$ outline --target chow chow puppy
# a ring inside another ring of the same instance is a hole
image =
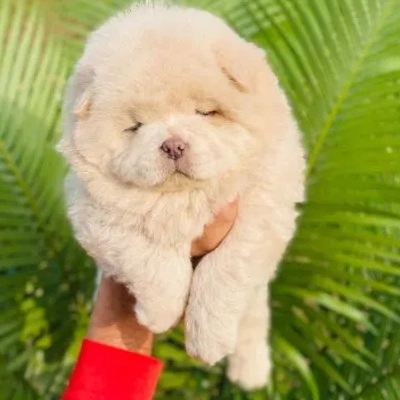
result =
[[[134,7],[112,18],[91,35],[70,81],[66,94],[64,134],[58,147],[73,168],[66,180],[67,207],[77,238],[105,274],[124,284],[136,298],[134,310],[140,323],[156,333],[168,331],[185,313],[186,347],[189,354],[211,365],[229,355],[229,378],[248,390],[262,386],[267,382],[270,369],[269,349],[267,338],[269,327],[268,285],[294,232],[296,216],[295,204],[303,199],[304,156],[299,133],[284,95],[261,49],[237,36],[223,21],[207,12],[171,6],[148,4]],[[220,246],[204,257],[193,272],[190,254],[191,242],[202,234],[203,228],[234,195],[239,195],[238,217],[232,230]]]

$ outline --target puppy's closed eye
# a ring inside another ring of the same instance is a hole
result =
[[[138,122],[136,124],[124,130],[124,132],[137,132],[143,125],[142,123]]]
[[[205,111],[201,110],[196,110],[196,113],[203,116],[214,116],[219,114],[218,110]]]

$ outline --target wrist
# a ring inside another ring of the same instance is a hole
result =
[[[100,326],[91,326],[88,331],[87,338],[93,341],[109,345],[121,349],[138,353],[145,355],[151,355],[153,342],[153,334],[147,329],[141,326],[134,321],[117,325],[98,327]]]
[[[94,306],[87,335],[88,339],[122,349],[147,355],[151,354],[153,339],[153,334],[149,330],[138,323],[135,317],[133,308],[134,300],[130,295],[125,287],[109,278],[103,278],[98,289],[98,294]]]

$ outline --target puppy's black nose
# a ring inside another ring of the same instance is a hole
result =
[[[187,146],[187,145],[180,137],[176,136],[175,136],[168,139],[163,142],[160,148],[170,159],[177,160],[182,157],[184,153]]]

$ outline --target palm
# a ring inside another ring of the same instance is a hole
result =
[[[399,138],[400,122],[400,13],[397,0],[269,0],[193,1],[187,3],[205,7],[225,17],[240,33],[268,50],[269,58],[290,98],[308,149],[308,201],[304,205],[297,235],[282,264],[281,274],[272,287],[273,319],[274,377],[268,392],[245,394],[226,382],[221,365],[209,370],[186,356],[182,347],[182,333],[178,330],[159,341],[155,353],[169,362],[160,384],[158,398],[215,399],[397,399],[400,392],[398,295],[400,214],[398,209],[400,178]],[[117,9],[127,4],[128,0],[74,1],[3,0],[0,7],[0,303],[3,310],[0,316],[0,383],[0,399],[56,399],[67,377],[85,331],[93,286],[93,269],[90,261],[75,242],[65,218],[61,197],[61,182],[66,168],[52,148],[60,132],[60,99],[65,80],[82,47],[82,40],[89,30]]]

